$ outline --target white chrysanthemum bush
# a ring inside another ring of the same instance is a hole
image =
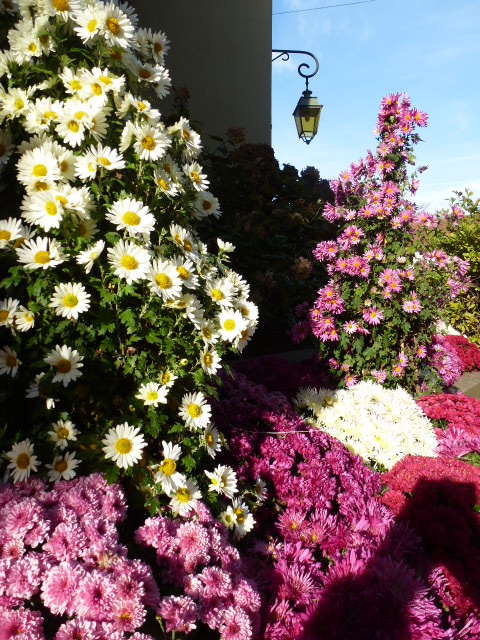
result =
[[[389,470],[398,462],[408,455],[418,456],[435,457],[438,443],[432,424],[406,390],[399,386],[394,389],[387,389],[380,384],[369,381],[361,381],[350,388],[337,390],[302,388],[296,398],[296,407],[301,412],[305,412],[305,419],[311,424],[339,440],[353,453],[362,457],[364,461],[384,470]]]
[[[13,481],[22,481],[35,472],[54,481],[101,469],[111,481],[122,473],[143,490],[153,512],[164,503],[183,514],[201,497],[212,504],[222,495],[223,510],[239,490],[233,472],[213,460],[226,443],[211,421],[209,401],[223,354],[230,349],[241,351],[254,331],[258,312],[249,299],[249,285],[227,265],[232,246],[219,240],[217,253],[210,253],[195,232],[195,222],[209,215],[219,216],[218,201],[208,190],[208,180],[198,161],[200,138],[184,117],[169,127],[162,120],[158,101],[169,92],[170,80],[163,61],[169,45],[165,34],[138,27],[134,11],[124,3],[93,0],[20,0],[1,16],[12,20],[7,49],[0,54],[0,258],[3,278],[0,285],[0,367],[4,469]]]

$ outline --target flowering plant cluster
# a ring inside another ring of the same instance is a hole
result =
[[[0,54],[0,178],[7,198],[0,206],[0,259],[5,276],[0,285],[0,373],[5,391],[0,426],[7,428],[4,452],[13,481],[24,480],[37,469],[52,480],[73,478],[78,470],[105,470],[111,481],[122,471],[133,475],[135,484],[142,487],[154,512],[166,499],[179,514],[192,508],[200,495],[217,497],[227,476],[230,494],[237,492],[234,473],[224,467],[203,473],[222,446],[221,434],[212,426],[208,398],[225,350],[241,351],[255,330],[258,310],[249,299],[249,284],[227,265],[233,246],[219,239],[214,253],[209,253],[192,227],[202,218],[219,215],[218,201],[208,190],[209,182],[199,162],[200,138],[184,117],[166,127],[156,106],[171,86],[163,58],[169,47],[165,34],[138,27],[134,10],[122,1],[50,0],[38,3],[21,2],[8,9],[17,19],[8,34],[9,49]]]
[[[428,350],[428,357],[429,365],[437,372],[445,386],[452,386],[461,376],[464,372],[465,368],[462,360],[459,356],[455,348],[445,336],[440,335],[436,335],[431,345]]]
[[[413,147],[420,139],[415,127],[426,125],[427,115],[412,107],[407,95],[388,95],[382,101],[377,123],[378,145],[374,154],[369,151],[365,159],[353,165],[331,184],[336,197],[334,205],[326,205],[323,214],[326,219],[339,225],[336,241],[322,240],[314,251],[315,259],[325,263],[330,279],[318,292],[318,297],[309,315],[308,322],[313,333],[320,341],[320,351],[343,384],[350,383],[359,377],[373,379],[389,386],[401,385],[411,390],[418,388],[429,368],[425,360],[439,314],[448,298],[453,298],[469,286],[465,276],[469,264],[438,249],[422,255],[418,251],[423,232],[430,233],[437,223],[435,217],[425,213],[418,213],[414,204],[407,199],[408,191],[415,193],[417,186],[416,173],[409,175],[407,166],[414,163]],[[434,374],[427,382],[434,386],[436,378]]]
[[[147,520],[143,526],[136,531],[135,538],[139,544],[155,549],[156,557],[163,583],[181,590],[181,595],[166,596],[161,599],[158,609],[159,614],[165,622],[166,632],[188,634],[196,628],[197,622],[219,632],[222,640],[249,640],[256,636],[259,626],[260,595],[255,584],[246,576],[244,563],[237,549],[228,543],[227,528],[214,520],[210,512],[202,503],[197,503],[196,518],[176,520],[158,516]],[[251,517],[239,502],[235,508],[235,519],[245,526]],[[229,516],[224,521],[233,525],[233,519]]]
[[[437,439],[432,424],[415,402],[412,396],[401,387],[387,389],[376,383],[368,380],[357,383],[349,389],[332,390],[307,388],[301,390],[296,399],[296,408],[313,415],[308,422],[342,442],[352,452],[362,457],[365,462],[374,464],[388,470],[406,455],[436,456]]]
[[[461,335],[444,335],[443,340],[444,344],[448,343],[448,345],[454,349],[463,366],[464,370],[468,372],[480,370],[480,349],[477,345],[473,343],[467,338]]]
[[[6,639],[18,637],[30,640],[84,638],[90,640],[121,640],[128,637],[134,640],[152,640],[151,636],[140,633],[149,613],[151,618],[159,602],[159,592],[150,567],[142,561],[128,559],[126,546],[121,545],[117,526],[126,516],[125,498],[117,484],[108,486],[100,473],[66,482],[57,482],[53,488],[38,479],[12,485],[3,485],[0,494],[1,549],[0,570],[0,619],[1,637]]]
[[[417,403],[425,414],[435,423],[439,425],[436,431],[439,442],[438,452],[449,457],[461,457],[467,454],[480,451],[480,400],[461,395],[442,394],[437,396],[425,396],[418,399]]]
[[[444,576],[442,580],[437,579],[437,592],[446,611],[453,610],[460,614],[467,615],[472,612],[478,613],[480,601],[480,569],[477,548],[480,525],[478,506],[480,502],[480,469],[461,461],[441,457],[435,458],[407,457],[382,477],[388,488],[382,500],[401,521],[408,522],[421,538],[427,558],[439,567]]]
[[[417,536],[407,523],[395,523],[390,513],[382,508],[377,499],[381,489],[380,476],[369,469],[334,438],[310,427],[294,414],[291,406],[284,397],[281,416],[275,409],[281,399],[278,394],[237,374],[238,384],[214,408],[237,435],[231,438],[231,453],[234,458],[243,458],[238,474],[257,482],[259,496],[264,496],[256,513],[255,545],[246,549],[265,600],[262,616],[261,637],[271,640],[313,640],[321,636],[340,640],[382,638],[401,640],[410,637],[441,640],[466,638],[473,640],[480,631],[480,622],[475,614],[463,616],[452,607],[445,617],[437,592],[446,588],[446,576],[435,566],[426,568]],[[230,395],[239,399],[232,404]],[[245,401],[240,413],[241,397]]]

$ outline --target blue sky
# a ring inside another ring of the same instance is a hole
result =
[[[298,139],[292,114],[306,82],[296,72],[301,56],[293,56],[286,62],[279,60],[272,64],[272,143],[278,162],[292,164],[300,169],[313,164],[324,178],[332,179],[376,144],[373,131],[381,98],[389,93],[405,92],[411,97],[412,105],[430,114],[428,128],[419,130],[423,141],[417,147],[417,162],[430,168],[420,176],[420,187],[415,199],[419,206],[431,210],[441,208],[452,191],[469,187],[480,197],[480,0],[378,0],[362,4],[279,15],[274,13],[343,3],[354,0],[273,0],[273,28],[272,47],[307,50],[315,54],[321,63],[317,75],[310,80],[310,88],[323,106],[318,135],[308,146]]]

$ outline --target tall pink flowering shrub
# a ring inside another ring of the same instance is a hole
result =
[[[428,115],[412,107],[406,94],[389,95],[382,100],[377,123],[378,147],[331,183],[336,198],[334,205],[326,205],[323,215],[338,227],[335,241],[320,241],[314,252],[315,259],[325,263],[330,280],[320,290],[307,320],[313,333],[320,340],[320,355],[325,357],[343,384],[352,385],[359,378],[373,378],[390,386],[401,385],[409,389],[419,388],[425,376],[430,387],[438,381],[438,376],[426,363],[427,350],[435,333],[434,327],[447,300],[465,289],[468,263],[440,251],[422,252],[423,233],[432,231],[438,223],[433,216],[417,211],[416,205],[408,199],[409,193],[414,194],[418,186],[417,173],[410,174],[408,169],[414,162],[413,148],[420,140],[416,128],[426,126]]]

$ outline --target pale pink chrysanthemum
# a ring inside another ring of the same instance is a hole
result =
[[[95,570],[83,578],[80,583],[74,599],[74,606],[77,614],[88,619],[102,621],[110,619],[112,606],[115,593],[112,579],[99,571]]]
[[[254,613],[260,610],[261,604],[261,599],[260,594],[255,587],[255,585],[246,578],[241,578],[238,582],[233,592],[233,599],[235,604],[245,610]]]
[[[252,636],[252,625],[249,617],[243,609],[230,606],[225,611],[223,618],[223,622],[220,628],[222,640],[250,640]]]
[[[11,559],[18,559],[24,555],[25,551],[25,546],[21,538],[14,538],[6,537],[2,544],[1,554],[0,558]]]
[[[187,572],[192,572],[198,564],[206,564],[210,561],[209,550],[209,538],[207,529],[201,525],[194,522],[187,522],[179,525],[176,536],[179,542],[179,553],[183,560]]]
[[[23,640],[44,640],[43,627],[43,619],[40,612],[22,608],[17,609],[7,608],[1,610],[1,619],[0,636],[1,640],[8,640],[16,638]]]
[[[76,566],[71,562],[61,562],[59,565],[49,568],[44,575],[42,587],[42,598],[45,606],[54,614],[62,614],[66,612],[69,616],[73,613],[72,604],[73,599],[77,585],[84,573],[80,566]]]
[[[41,569],[39,555],[34,552],[31,552],[15,561],[11,565],[8,570],[7,576],[7,582],[6,595],[14,598],[29,599],[38,592],[41,580]]]
[[[55,640],[102,640],[104,636],[97,622],[80,618],[76,618],[65,623],[60,626],[55,636]]]
[[[163,598],[156,613],[165,620],[167,633],[171,631],[182,633],[188,633],[196,628],[197,611],[197,607],[194,601],[190,597],[176,596],[172,596]]]
[[[225,599],[230,592],[232,588],[231,576],[225,571],[219,567],[205,567],[198,577],[204,583],[203,598],[212,599],[218,598]]]
[[[101,507],[102,514],[108,519],[113,520],[115,522],[119,522],[124,520],[126,516],[126,509],[127,511],[125,496],[121,488],[117,485],[111,485],[107,487],[104,497],[102,498]]]
[[[362,311],[363,318],[368,324],[373,325],[379,325],[384,316],[382,311],[378,309],[374,306],[366,308]]]
[[[371,375],[373,376],[377,383],[382,384],[385,382],[387,376],[387,372],[383,370],[371,370]]]
[[[116,589],[117,593],[127,595],[129,587],[126,583],[136,583],[136,589],[141,595],[142,601],[145,606],[154,609],[158,606],[159,600],[159,590],[152,573],[151,567],[138,559],[131,560],[123,559],[122,562],[118,562],[114,567],[114,574],[116,577]]]
[[[85,536],[81,528],[76,524],[72,522],[61,522],[55,529],[51,537],[44,546],[44,550],[51,554],[57,561],[68,560],[73,560],[82,555],[86,547],[86,541]]]
[[[141,599],[138,597],[131,596],[130,598],[124,598],[114,602],[111,615],[114,629],[123,632],[133,632],[143,624],[146,616],[146,611],[142,604]]]
[[[358,379],[357,376],[353,375],[347,375],[345,378],[345,385],[347,388],[351,388],[352,387],[356,384]]]
[[[5,523],[5,528],[8,532],[10,536],[23,539],[26,534],[34,525],[37,521],[43,517],[43,511],[34,499],[29,498],[19,501],[16,500],[13,504],[7,506],[2,515]]]
[[[426,357],[427,355],[427,350],[425,346],[419,346],[416,351],[416,356],[420,359],[422,359]]]
[[[32,548],[36,548],[43,543],[49,538],[52,526],[50,521],[46,519],[41,520],[37,520],[34,525],[26,534],[24,538],[24,542]]]

